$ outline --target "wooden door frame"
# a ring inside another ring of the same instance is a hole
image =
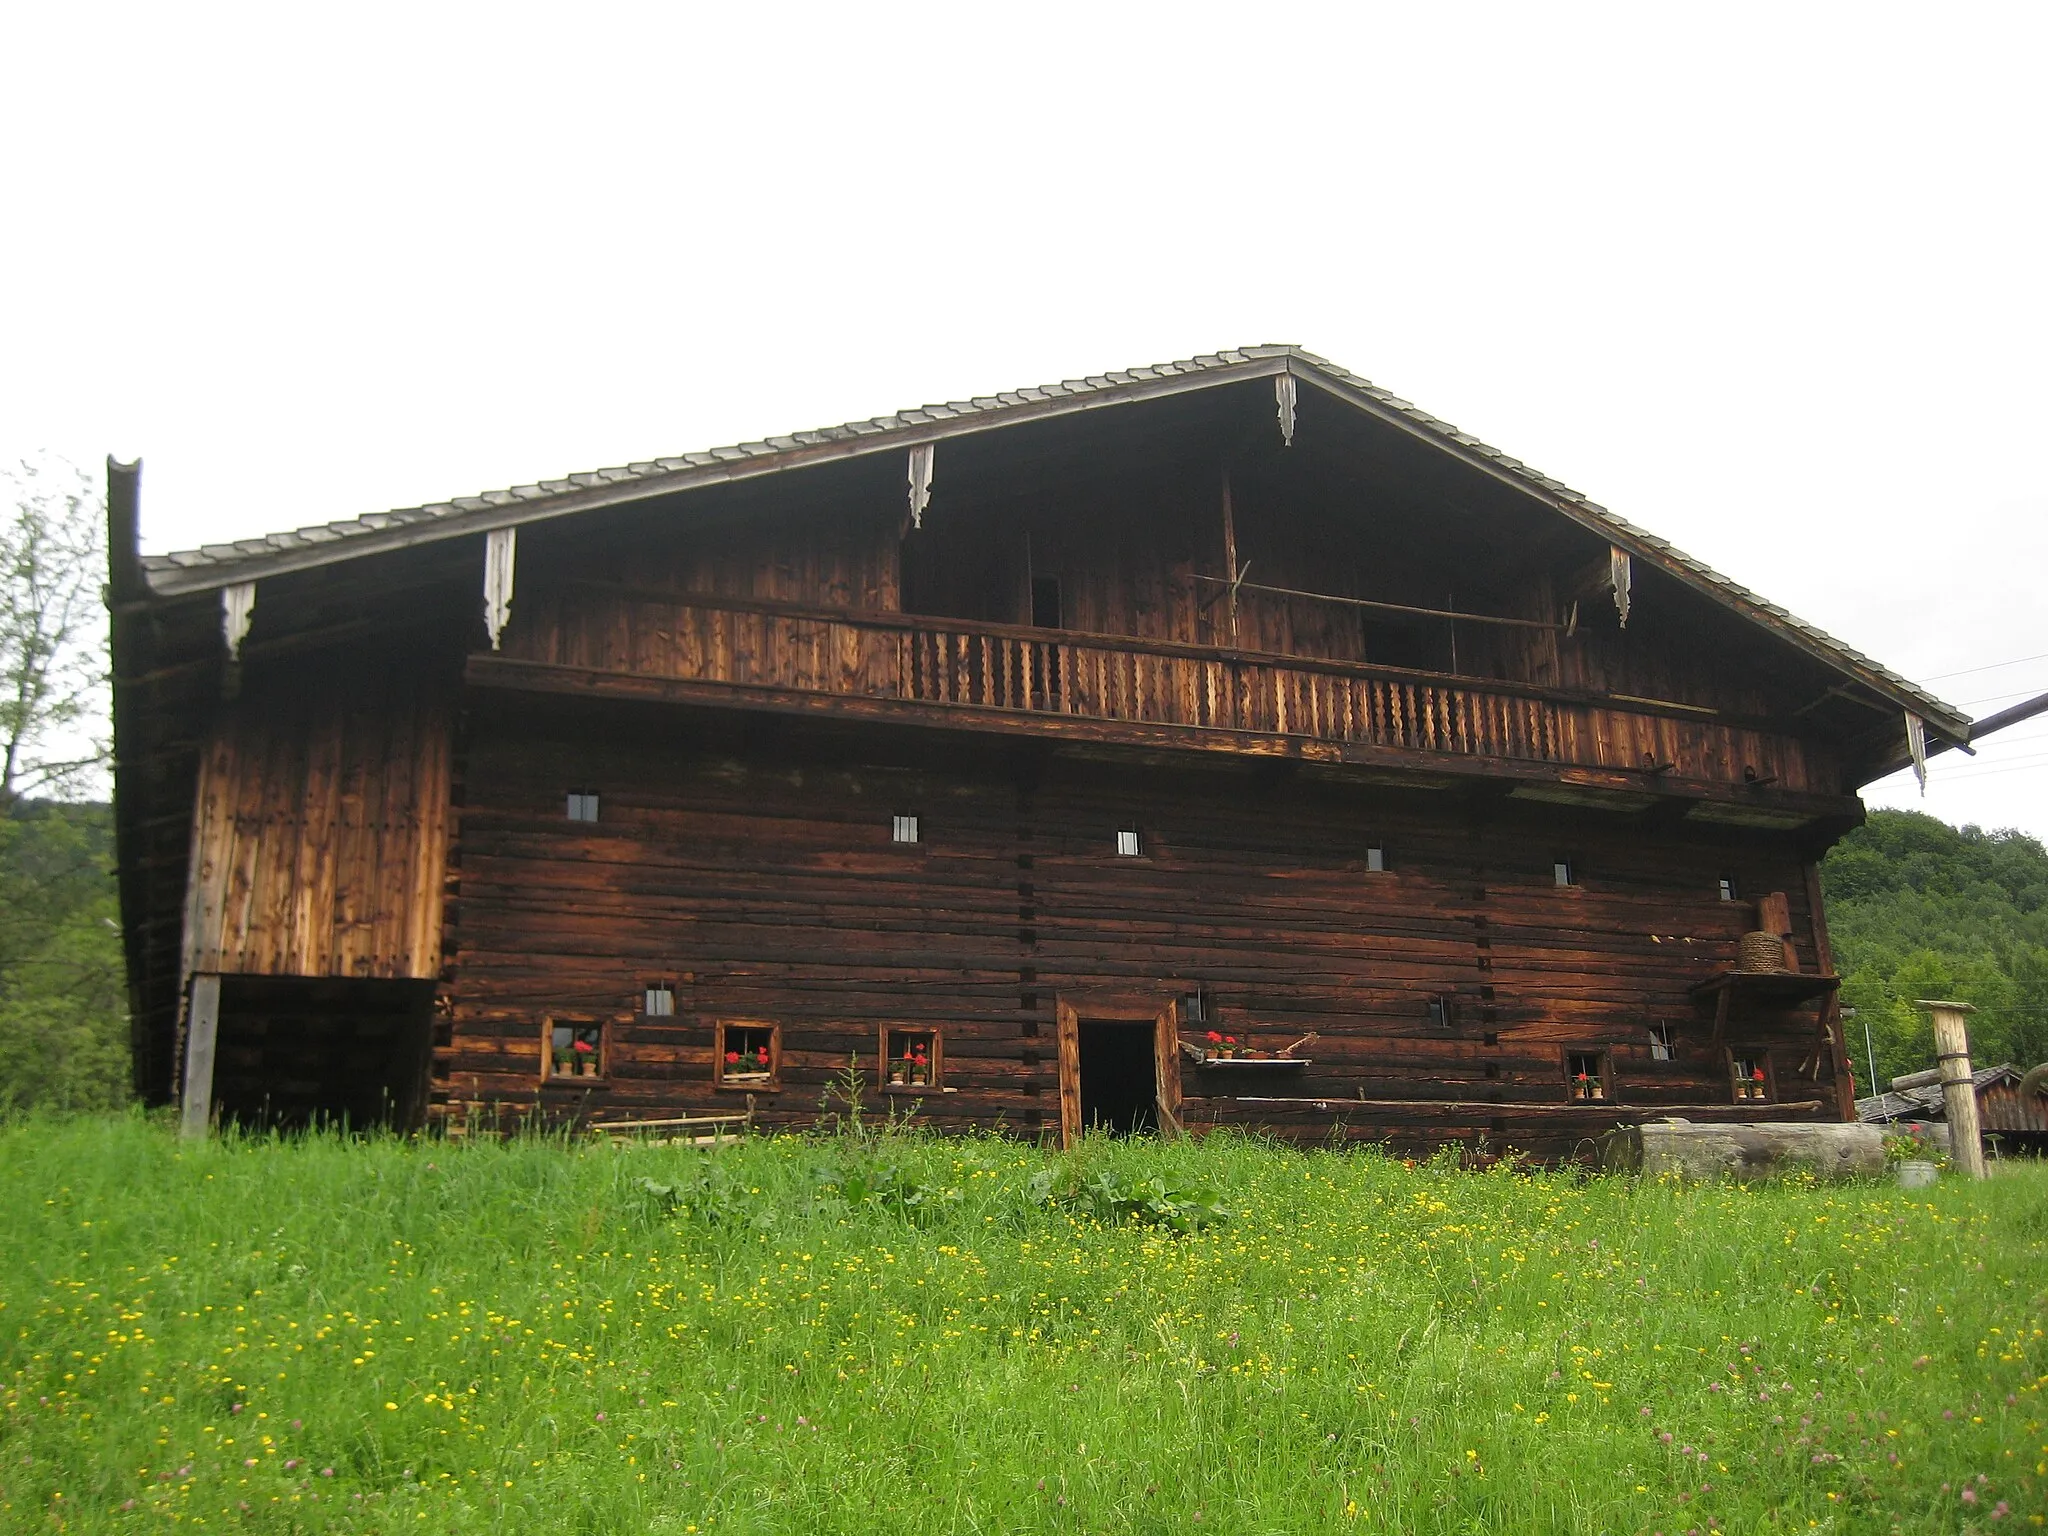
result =
[[[1182,1092],[1179,1040],[1182,1004],[1178,995],[1081,993],[1056,995],[1056,1027],[1059,1080],[1061,1147],[1071,1147],[1082,1133],[1078,1033],[1080,1020],[1147,1022],[1154,1024],[1155,1088],[1162,1136],[1178,1135],[1182,1131],[1181,1116]]]

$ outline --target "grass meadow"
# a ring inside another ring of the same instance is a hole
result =
[[[1983,1185],[1690,1187],[1499,1168],[1479,1175],[1362,1152],[1303,1152],[1240,1139],[1086,1146],[1068,1156],[1010,1142],[883,1134],[751,1141],[720,1149],[339,1138],[180,1142],[138,1117],[21,1122],[0,1132],[0,1530],[720,1532],[1385,1532],[1988,1531],[2039,1527],[2048,1513],[2048,1176],[2025,1167]]]

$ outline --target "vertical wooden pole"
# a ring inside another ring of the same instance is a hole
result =
[[[1915,1004],[1930,1011],[1951,1142],[1951,1154],[1956,1167],[1969,1177],[1981,1179],[1987,1176],[1982,1154],[1980,1117],[1972,1077],[1965,1014],[1975,1010],[1967,1003],[1920,1000]]]
[[[1222,519],[1226,575],[1231,584],[1227,596],[1230,643],[1234,648],[1238,642],[1238,589],[1239,573],[1232,493],[1228,468],[1223,471],[1221,491]]]
[[[210,1130],[221,981],[219,974],[207,973],[193,977],[189,1007],[180,1132],[187,1139],[203,1138]]]
[[[1836,1093],[1836,1107],[1840,1119],[1847,1124],[1856,1120],[1854,1072],[1847,1043],[1839,991],[1829,995],[1824,1008],[1822,1026],[1830,1050]],[[1803,871],[1814,950],[1819,974],[1835,975],[1835,963],[1826,919],[1818,863],[1805,863]],[[1871,1093],[1879,1092],[1878,1085],[1872,1082]]]
[[[1059,1079],[1058,1083],[1062,1148],[1071,1148],[1082,1131],[1078,1041],[1078,1018],[1075,1008],[1067,1000],[1059,999],[1056,1005],[1056,1038]]]
[[[1155,1016],[1155,1064],[1156,1092],[1160,1119],[1159,1134],[1167,1137],[1178,1136],[1183,1130],[1181,1121],[1182,1087],[1179,1041],[1181,1018],[1181,1003],[1176,999]]]

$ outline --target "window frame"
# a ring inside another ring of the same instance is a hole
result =
[[[1569,890],[1582,888],[1581,874],[1576,859],[1568,854],[1554,855],[1552,873],[1555,888]]]
[[[1718,899],[1725,903],[1733,903],[1741,901],[1740,882],[1733,876],[1724,875],[1717,877]]]
[[[766,1092],[779,1091],[782,1060],[782,1029],[779,1022],[747,1018],[720,1019],[715,1023],[713,1061],[713,1089],[725,1091]],[[734,1078],[728,1078],[726,1068],[728,1030],[768,1030],[770,1058],[765,1077],[750,1073]]]
[[[905,847],[917,847],[922,845],[922,825],[921,814],[916,812],[893,812],[892,817],[891,840],[892,846]],[[907,829],[909,836],[903,835]]]
[[[878,1027],[879,1088],[884,1093],[913,1095],[949,1092],[944,1082],[943,1029],[938,1025],[883,1021]],[[892,1053],[891,1035],[928,1037],[928,1079],[923,1085],[909,1082],[893,1083],[889,1080],[892,1062],[897,1059]]]
[[[566,791],[565,816],[570,822],[581,825],[597,825],[600,819],[601,797],[597,790],[571,789]],[[587,808],[588,815],[580,813]]]
[[[600,1085],[608,1081],[612,1050],[612,1034],[609,1019],[577,1014],[547,1014],[542,1019],[540,1045],[541,1063],[540,1082],[584,1086]],[[554,1034],[557,1027],[577,1031],[593,1031],[597,1034],[596,1071],[592,1075],[561,1074],[555,1069]]]
[[[1576,1104],[1612,1104],[1616,1102],[1612,1050],[1604,1045],[1584,1048],[1565,1047],[1562,1052],[1563,1069],[1567,1101]],[[1577,1091],[1577,1069],[1579,1064],[1588,1061],[1593,1065],[1589,1086],[1598,1089],[1597,1093],[1590,1092],[1582,1098]]]
[[[1776,1104],[1779,1100],[1775,1070],[1770,1051],[1763,1046],[1730,1046],[1726,1052],[1732,1104]],[[1738,1082],[1753,1090],[1758,1086],[1753,1077],[1737,1078],[1737,1062],[1745,1063],[1754,1071],[1760,1067],[1764,1075],[1761,1094],[1737,1092]]]
[[[645,982],[642,987],[640,1016],[644,1018],[673,1019],[676,1013],[677,985],[673,979],[657,978]],[[667,997],[667,1006],[661,1010],[649,1006],[658,993]]]
[[[1115,856],[1121,858],[1145,858],[1145,839],[1142,829],[1135,824],[1119,826],[1116,830],[1114,844]],[[1125,838],[1130,840],[1129,851],[1125,847]]]

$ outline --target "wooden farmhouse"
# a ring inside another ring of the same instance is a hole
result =
[[[184,1103],[189,1122],[603,1123],[749,1112],[760,1127],[812,1124],[829,1080],[856,1068],[870,1096],[938,1127],[1040,1137],[1234,1125],[1286,1135],[1581,1155],[1604,1130],[1646,1118],[1852,1121],[1854,1101],[1815,863],[1863,815],[1856,788],[1926,745],[1968,740],[1968,717],[1556,482],[1312,354],[1272,345],[917,410],[166,557],[137,555],[137,468],[115,465],[111,498],[119,862],[140,1092]]]

